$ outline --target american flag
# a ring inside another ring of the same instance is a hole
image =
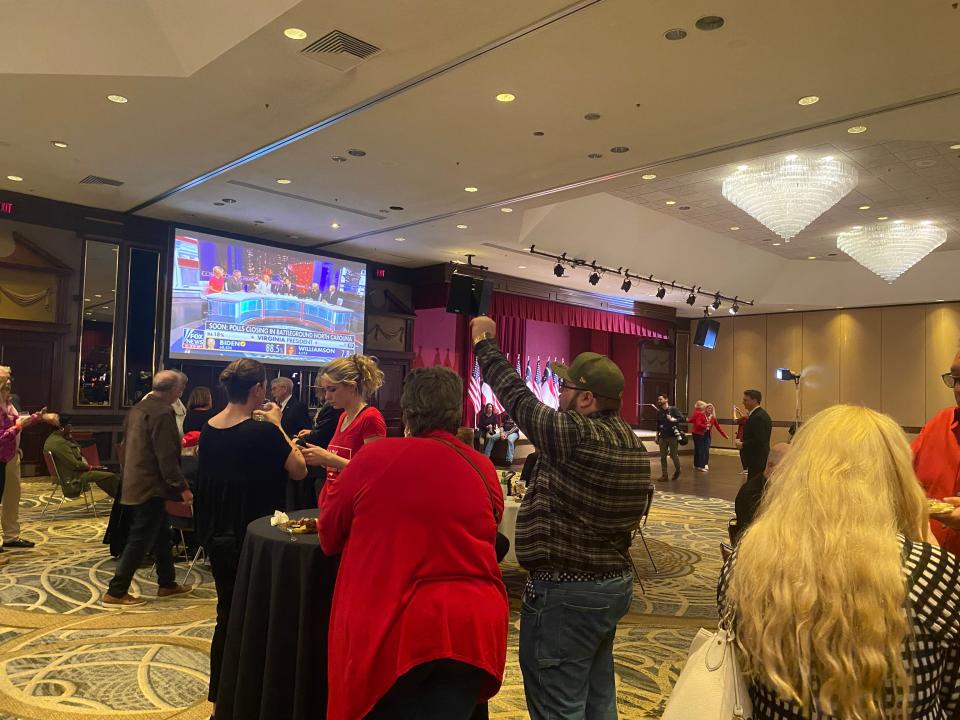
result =
[[[539,397],[533,381],[533,375],[529,357],[528,355],[526,362],[525,372],[524,377],[526,386],[531,390],[535,396]]]
[[[554,380],[554,376],[550,368],[550,359],[548,357],[544,367],[544,371],[541,386],[541,396],[542,402],[555,409],[558,407],[559,403]]]
[[[472,405],[472,416],[475,417],[480,411],[482,406],[481,385],[481,378],[479,366],[477,359],[475,358],[474,366],[468,386],[468,398]]]
[[[520,355],[518,352],[515,369],[518,376],[523,377],[523,374]]]
[[[543,402],[543,389],[542,384],[541,361],[540,357],[538,355],[533,378],[533,390],[535,395]]]

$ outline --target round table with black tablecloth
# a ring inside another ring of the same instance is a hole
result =
[[[316,533],[293,536],[270,525],[270,517],[250,522],[242,549],[226,639],[216,709],[216,720],[314,720],[325,717],[327,698],[327,632],[339,557],[328,557],[321,551]],[[316,517],[317,510],[291,513],[290,518]]]

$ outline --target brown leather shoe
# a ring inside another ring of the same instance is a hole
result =
[[[145,605],[146,601],[142,598],[133,596],[128,593],[122,597],[118,598],[105,593],[101,601],[104,608],[116,608],[135,607]]]
[[[185,594],[192,592],[194,588],[192,585],[186,586],[178,584],[170,588],[160,587],[159,586],[157,594],[158,598],[163,598]]]

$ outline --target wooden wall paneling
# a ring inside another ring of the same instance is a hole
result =
[[[720,328],[715,350],[697,348],[701,356],[702,381],[699,395],[690,394],[690,411],[697,400],[713,403],[721,417],[725,417],[732,412],[735,330],[732,317],[718,319]],[[717,433],[713,440],[722,442],[722,438]]]
[[[954,405],[954,397],[950,389],[942,382],[941,375],[949,370],[952,361],[960,348],[960,303],[938,303],[927,306],[926,318],[924,378],[925,390],[925,418],[929,419],[942,409]]]
[[[888,307],[882,308],[882,371],[881,394],[882,410],[904,426],[923,426],[925,419],[925,328],[927,307],[922,305],[914,306]]]
[[[841,315],[839,311],[803,312],[802,322],[803,330],[802,346],[803,356],[803,378],[801,382],[801,406],[803,419],[809,419],[818,412],[839,402],[839,390],[841,331]]]
[[[767,340],[766,362],[767,390],[764,394],[764,404],[773,421],[791,421],[795,414],[795,383],[775,381],[774,374],[777,368],[784,367],[794,370],[800,370],[803,364],[802,341],[802,314],[796,314],[777,314],[767,316],[766,336]],[[782,427],[774,427],[771,438],[772,442],[782,442],[788,439],[787,429]],[[739,395],[736,402],[740,402]]]
[[[720,418],[732,418],[734,403],[740,404],[743,389],[758,389],[766,400],[770,383],[768,379],[773,376],[767,372],[767,317],[763,315],[736,317],[732,321],[734,331],[733,346],[734,358],[731,402],[725,407],[717,407]],[[736,427],[732,425],[733,433],[728,432],[732,439],[725,441],[716,433],[713,440],[733,448]]]
[[[880,410],[881,404],[882,308],[866,308],[841,312],[840,383],[839,401],[846,404],[861,405]]]

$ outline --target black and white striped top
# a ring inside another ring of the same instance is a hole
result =
[[[897,536],[903,546],[904,568],[909,595],[910,614],[913,624],[913,634],[905,641],[903,652],[904,662],[912,681],[910,720],[948,720],[960,717],[960,558],[928,543],[911,542],[902,536]],[[751,685],[750,692],[755,720],[826,720],[833,717],[816,712],[807,714],[793,703],[779,698],[775,691],[763,685]],[[736,553],[723,566],[718,587],[718,603],[722,608],[729,573],[736,560]]]

